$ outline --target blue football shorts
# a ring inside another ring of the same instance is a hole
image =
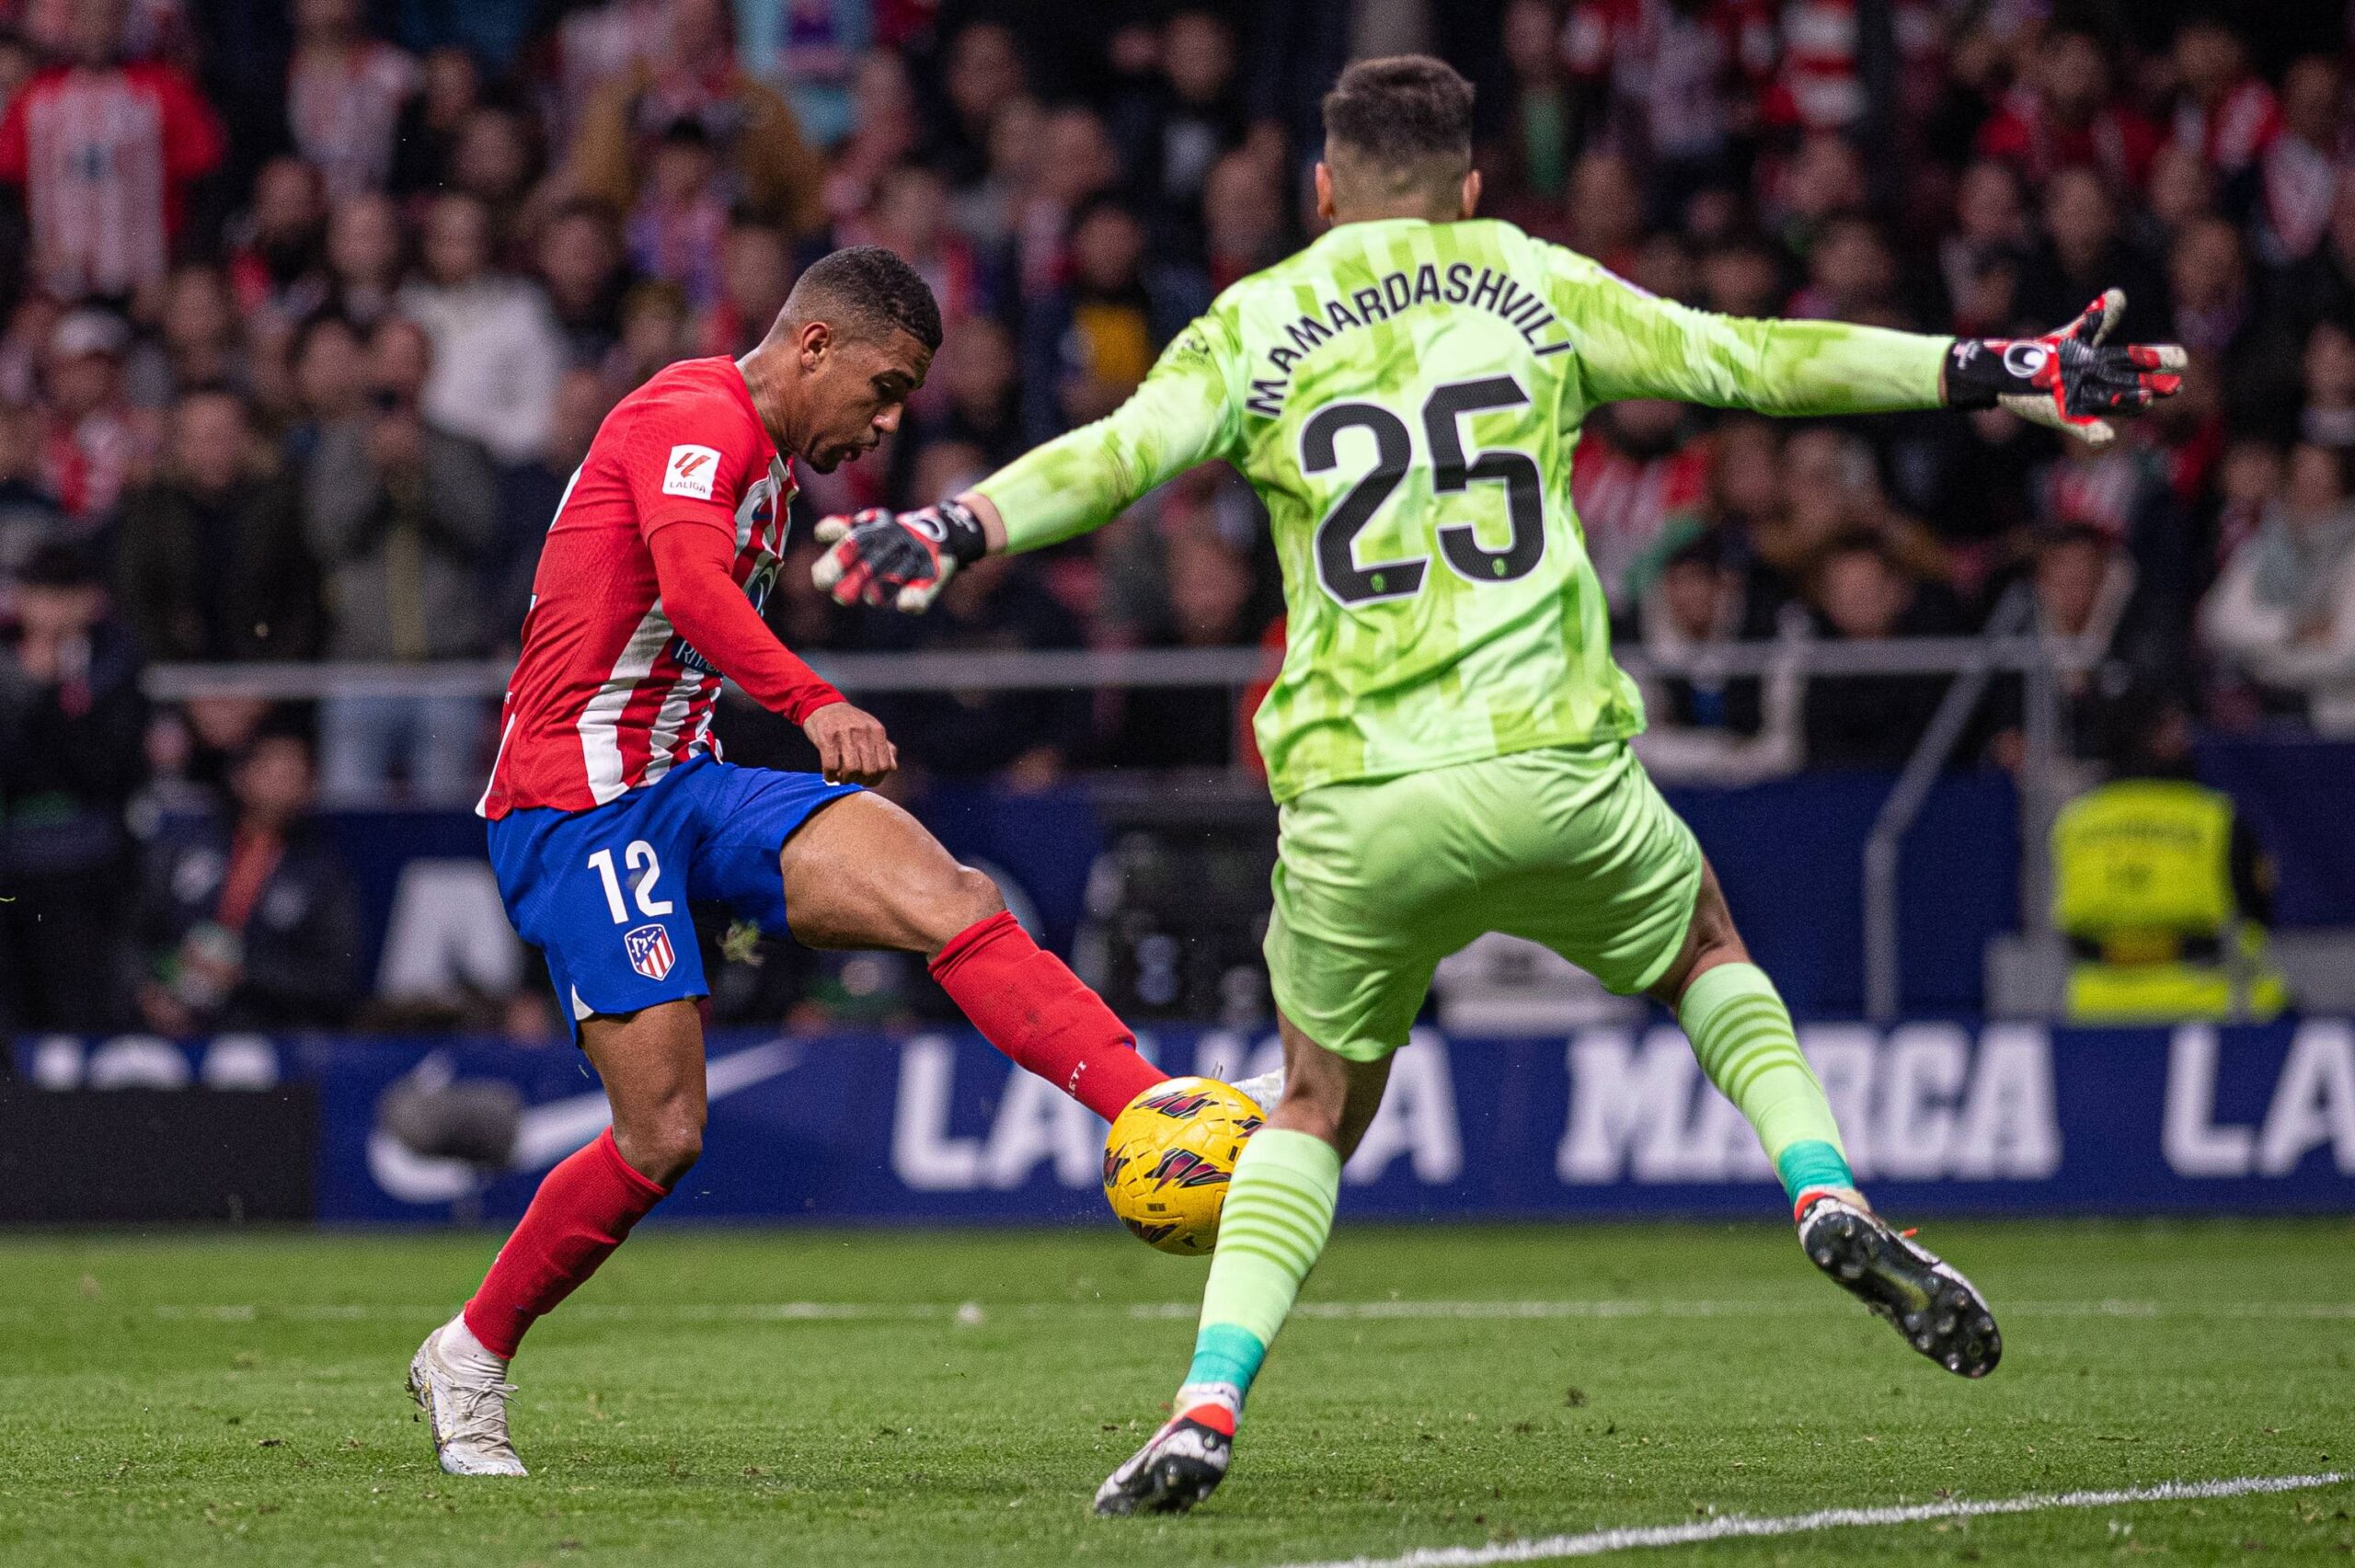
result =
[[[771,934],[789,933],[778,861],[783,843],[817,811],[859,787],[827,783],[817,774],[741,768],[699,755],[654,782],[588,811],[523,808],[488,824],[489,854],[507,910],[519,933],[543,952],[559,1003],[576,1032],[587,1016],[632,1013],[658,1002],[707,995],[708,990],[690,907],[718,904]]]

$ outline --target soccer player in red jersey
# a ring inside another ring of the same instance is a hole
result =
[[[523,1474],[506,1431],[507,1365],[529,1326],[586,1279],[698,1159],[706,1110],[700,999],[708,993],[687,906],[712,902],[812,946],[922,952],[936,979],[996,1047],[1109,1118],[1166,1076],[1135,1052],[1131,1031],[1066,967],[1021,931],[988,876],[959,864],[907,812],[865,789],[896,766],[885,730],[777,641],[760,614],[783,550],[796,460],[825,472],[874,448],[899,422],[941,338],[937,307],[922,278],[888,250],[860,246],[829,255],[805,272],[764,341],[743,358],[691,360],[661,372],[609,414],[560,502],[541,557],[482,814],[505,903],[520,933],[544,951],[555,987],[614,1109],[611,1130],[552,1169],[471,1301],[422,1345],[409,1371],[442,1468],[454,1474]],[[821,756],[818,775],[740,768],[720,761],[708,727],[723,672],[763,704],[800,725]]]

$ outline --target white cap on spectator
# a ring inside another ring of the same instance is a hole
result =
[[[49,345],[52,354],[60,359],[71,359],[97,353],[119,358],[129,345],[129,328],[121,317],[106,310],[84,308],[68,312],[54,325]]]

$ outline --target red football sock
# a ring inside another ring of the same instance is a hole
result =
[[[555,1166],[542,1183],[525,1214],[499,1254],[478,1291],[464,1309],[465,1322],[477,1340],[501,1358],[511,1358],[533,1321],[551,1310],[601,1265],[634,1227],[668,1192],[624,1161],[609,1130]]]
[[[1002,912],[972,925],[951,940],[930,966],[935,979],[992,1044],[1025,1070],[1051,1081],[1108,1120],[1117,1116],[1135,1096],[1169,1077],[1136,1052],[1132,1032],[1058,957],[1039,948],[1010,913]]]

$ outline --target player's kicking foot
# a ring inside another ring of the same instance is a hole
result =
[[[465,1327],[463,1313],[430,1334],[413,1357],[407,1385],[424,1415],[441,1469],[454,1476],[524,1476],[527,1472],[513,1448],[507,1432],[507,1400],[517,1389],[504,1379],[506,1364],[484,1348]]]
[[[1109,1476],[1097,1492],[1093,1507],[1099,1516],[1117,1516],[1139,1513],[1185,1513],[1208,1497],[1223,1478],[1231,1459],[1234,1417],[1221,1406],[1184,1413],[1169,1421],[1138,1451]]]
[[[1899,1330],[1913,1348],[1950,1371],[1968,1378],[1982,1378],[1996,1367],[2002,1354],[2001,1337],[1984,1297],[1959,1271],[1882,1220],[1868,1208],[1837,1194],[1812,1192],[1800,1196],[1797,1217],[1800,1242],[1810,1261],[1835,1282]]]
[[[1263,1115],[1273,1111],[1281,1100],[1285,1078],[1284,1070],[1280,1067],[1253,1077],[1233,1082],[1230,1086],[1252,1101]]]

